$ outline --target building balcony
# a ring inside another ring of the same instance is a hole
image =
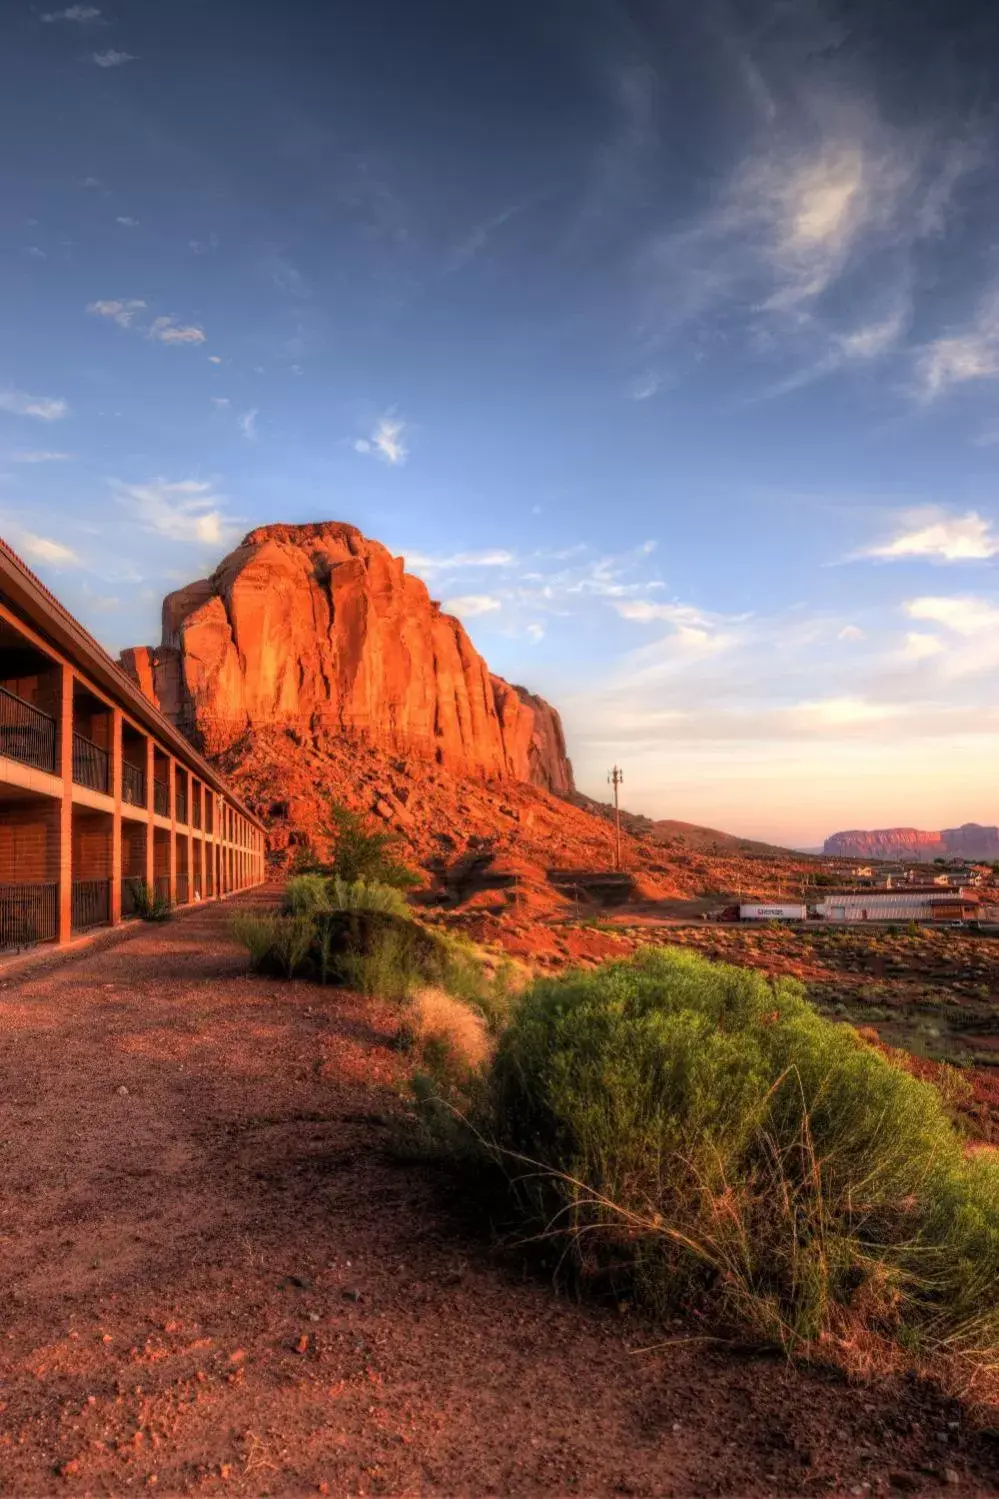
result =
[[[142,768],[126,761],[122,766],[122,801],[127,804],[139,807],[146,807],[146,775]]]
[[[0,687],[0,754],[32,768],[54,773],[56,766],[57,725],[55,719],[5,688]]]

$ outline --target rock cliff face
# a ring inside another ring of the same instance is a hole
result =
[[[122,664],[152,701],[211,755],[227,750],[249,729],[284,725],[316,733],[343,733],[391,750],[415,752],[459,774],[525,780],[562,794],[573,790],[572,773],[557,712],[541,699],[491,674],[458,620],[443,613],[421,580],[405,572],[404,562],[348,524],[327,522],[308,525],[273,525],[254,529],[211,575],[166,597],[163,607],[163,638],[159,648],[135,647],[122,653]]]
[[[911,828],[897,828],[877,830],[853,830],[836,833],[825,840],[824,853],[831,856],[858,858],[891,859],[903,858],[929,860],[939,857],[978,860],[993,860],[999,858],[999,828],[969,823],[958,828],[939,831],[924,831]]]

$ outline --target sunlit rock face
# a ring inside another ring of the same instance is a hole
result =
[[[543,700],[491,674],[459,620],[442,612],[421,580],[405,571],[405,562],[346,523],[325,522],[306,525],[270,525],[253,530],[209,578],[191,583],[163,600],[163,641],[158,648],[136,647],[124,652],[121,661],[149,698],[210,755],[227,750],[249,730],[277,725],[364,738],[385,748],[424,755],[456,773],[520,779],[560,792],[572,791],[572,774],[558,713]]]

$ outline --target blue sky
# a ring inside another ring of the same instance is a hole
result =
[[[210,570],[242,532],[265,521],[348,520],[401,553],[466,624],[492,667],[561,706],[582,788],[600,794],[611,762],[624,765],[629,806],[808,846],[841,826],[993,821],[999,660],[997,461],[999,454],[999,204],[995,189],[999,21],[980,5],[636,3],[611,0],[367,0],[334,5],[143,0],[29,7],[12,0],[0,9],[0,284],[0,530],[109,648],[156,640],[162,593]]]

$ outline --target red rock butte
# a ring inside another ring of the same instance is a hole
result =
[[[333,521],[299,525],[276,524],[253,529],[207,579],[198,580],[165,597],[161,646],[130,648],[122,653],[121,663],[160,710],[212,756],[227,750],[254,728],[282,726],[313,733],[335,733],[430,758],[456,774],[519,779],[565,794],[574,788],[559,714],[545,701],[491,673],[459,620],[443,612],[422,580],[406,572],[404,561],[348,524]]]

